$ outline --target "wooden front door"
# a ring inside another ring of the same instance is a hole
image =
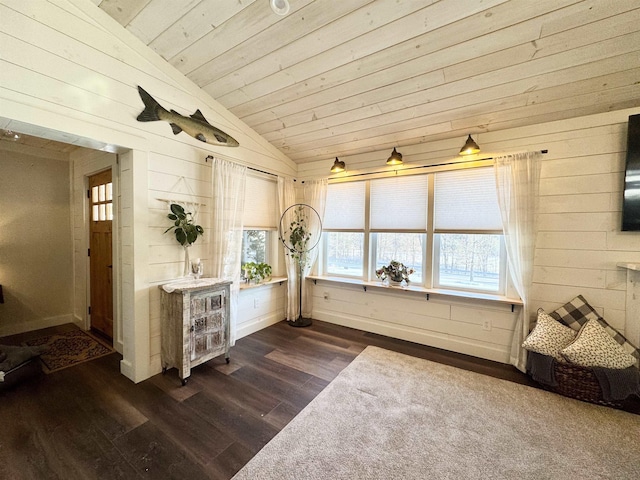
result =
[[[113,203],[112,176],[111,170],[107,170],[89,177],[89,182],[90,232],[89,250],[90,262],[90,328],[113,340],[113,293],[112,282],[113,278],[112,257],[112,237]]]

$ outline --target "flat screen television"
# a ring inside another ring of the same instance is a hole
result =
[[[625,173],[624,193],[622,211],[622,231],[640,231],[640,114],[629,116],[627,140],[627,149]]]

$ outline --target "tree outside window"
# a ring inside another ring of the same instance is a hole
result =
[[[242,258],[241,263],[244,264],[249,262],[260,263],[268,263],[268,230],[245,230],[243,233]]]

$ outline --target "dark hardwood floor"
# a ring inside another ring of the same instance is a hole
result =
[[[316,396],[346,366],[369,344],[519,383],[533,385],[532,381],[513,367],[321,322],[317,321],[309,328],[293,328],[283,322],[239,340],[231,352],[231,362],[228,366],[221,357],[193,369],[186,387],[182,387],[174,369],[136,385],[119,373],[120,355],[113,354],[48,375],[42,375],[0,393],[0,418],[3,426],[0,436],[0,479],[128,479],[143,478],[166,479],[229,479]],[[0,343],[18,343],[26,338],[22,336],[0,338]]]

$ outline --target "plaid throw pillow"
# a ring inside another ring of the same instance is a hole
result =
[[[572,300],[549,314],[550,316],[577,331],[590,320],[596,320],[615,341],[623,347],[624,351],[632,355],[636,360],[636,366],[640,366],[640,350],[632,344],[621,334],[607,323],[588,303],[582,295],[579,295]]]

